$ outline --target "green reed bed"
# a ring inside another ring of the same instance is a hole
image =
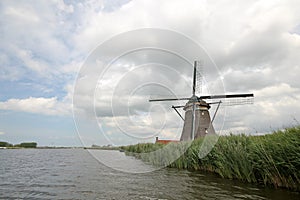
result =
[[[171,143],[167,145],[149,143],[133,145],[122,147],[126,152],[127,155],[133,155],[145,161],[158,166],[164,166],[182,169],[199,170],[203,170],[213,172],[224,178],[237,179],[247,182],[267,185],[271,185],[275,187],[282,187],[300,191],[300,127],[296,127],[286,129],[282,131],[277,131],[272,134],[261,136],[252,136],[238,135],[222,136],[218,138],[215,136],[200,138],[191,142]]]

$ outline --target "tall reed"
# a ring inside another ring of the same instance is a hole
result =
[[[152,144],[150,143],[133,145],[122,147],[128,155],[133,155],[139,157],[144,161],[155,165],[164,166],[182,169],[199,170],[203,170],[213,172],[224,178],[237,179],[247,182],[267,185],[271,185],[275,187],[282,187],[300,191],[300,127],[293,127],[281,131],[276,131],[271,134],[260,136],[232,135],[219,137],[218,141],[207,155],[203,158],[199,157],[199,151],[205,138],[198,138],[191,143],[187,142],[173,143],[165,145],[161,144]]]

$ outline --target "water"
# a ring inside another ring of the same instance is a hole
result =
[[[172,169],[164,169],[158,170],[148,173],[142,173],[134,174],[112,169],[98,162],[87,150],[79,149],[8,149],[6,150],[0,150],[0,199],[145,199],[149,200],[156,199],[259,199],[299,199],[299,193],[282,190],[258,187],[250,184],[244,184],[238,181],[225,180],[213,175],[196,172]],[[106,158],[111,158],[111,163],[105,163],[109,165],[118,165],[120,169],[124,171],[124,166],[126,166],[134,171],[135,166],[137,171],[142,170],[148,171],[152,166],[147,165],[131,157],[124,156],[124,154],[116,151],[107,151],[97,150],[94,155],[101,159]]]

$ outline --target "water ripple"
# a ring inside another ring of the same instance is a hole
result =
[[[173,169],[163,169],[147,173],[134,174],[117,171],[100,163],[91,156],[86,150],[80,149],[20,149],[16,150],[0,150],[0,199],[141,199],[149,200],[182,199],[200,199],[204,200],[215,199],[257,199],[261,200],[274,199],[299,199],[299,194],[283,190],[277,190],[258,187],[236,181],[222,179],[210,174]],[[143,163],[139,160],[124,156],[124,154],[116,151],[98,151],[94,153],[101,158],[109,156],[114,157],[108,165],[117,165],[121,169],[125,169],[125,166],[142,168],[146,171],[152,167]]]

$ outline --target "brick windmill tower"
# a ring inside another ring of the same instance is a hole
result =
[[[195,61],[194,64],[193,78],[192,93],[192,97],[182,98],[177,98],[155,99],[150,99],[149,102],[164,101],[174,101],[189,100],[184,106],[172,106],[173,110],[174,109],[184,122],[184,124],[180,140],[185,141],[192,140],[207,134],[216,134],[212,123],[219,107],[222,102],[220,99],[234,98],[237,99],[242,99],[241,104],[245,104],[251,97],[253,100],[254,94],[236,94],[222,95],[196,96],[196,91],[197,81],[201,88],[202,79],[201,74],[199,68],[197,72],[197,61]],[[212,120],[210,116],[209,109],[211,108],[210,104],[219,104],[213,116]],[[177,109],[182,107],[185,112],[184,118]],[[215,99],[219,99],[219,101],[215,102],[207,103],[206,100],[212,100]],[[230,105],[239,105],[238,101],[234,101],[236,102]]]

